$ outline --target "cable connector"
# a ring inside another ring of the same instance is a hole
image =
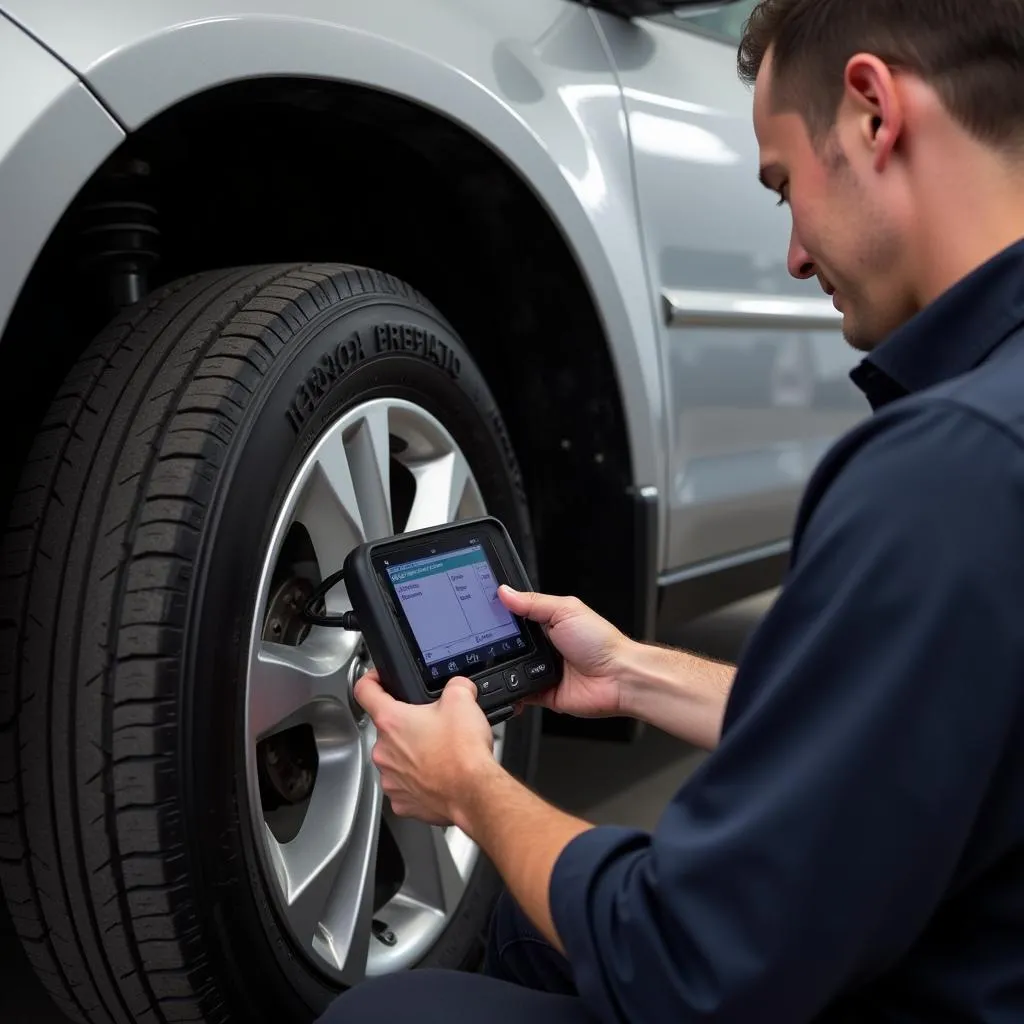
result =
[[[313,591],[305,605],[302,612],[304,620],[312,625],[337,628],[356,632],[360,630],[357,617],[353,611],[346,611],[339,615],[322,615],[316,608],[331,589],[344,579],[344,571],[340,570],[327,578]]]

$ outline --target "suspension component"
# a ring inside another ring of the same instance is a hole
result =
[[[150,272],[159,259],[158,210],[147,199],[140,183],[149,173],[149,166],[142,161],[132,159],[106,176],[96,197],[85,203],[81,212],[81,242],[83,250],[83,269],[114,311],[137,302],[150,291]]]

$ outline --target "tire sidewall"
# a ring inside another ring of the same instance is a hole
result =
[[[274,894],[269,891],[253,829],[246,770],[245,689],[251,634],[260,578],[276,518],[299,467],[327,428],[358,405],[377,398],[406,399],[429,412],[444,425],[468,460],[489,512],[507,525],[532,572],[533,550],[527,507],[518,468],[498,410],[482,376],[449,325],[430,307],[401,297],[362,298],[336,303],[289,339],[254,394],[218,475],[202,537],[184,643],[182,763],[186,774],[186,819],[200,900],[213,908],[210,920],[237,980],[232,988],[253,989],[249,1011],[263,1014],[271,1004],[280,1020],[293,1003],[296,1018],[321,1011],[338,989],[302,956],[280,924]],[[492,866],[481,856],[460,908],[423,965],[459,966],[470,957],[487,920],[498,885]],[[504,762],[513,773],[526,775],[537,734],[536,716],[522,716],[507,728]]]

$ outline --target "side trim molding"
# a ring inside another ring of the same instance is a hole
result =
[[[828,298],[809,298],[777,297],[758,293],[716,292],[693,290],[665,290],[662,294],[666,322],[670,328],[692,327],[745,329],[759,326],[774,329],[809,330],[833,330],[841,328],[842,315]]]

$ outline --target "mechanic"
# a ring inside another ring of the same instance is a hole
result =
[[[554,809],[504,772],[491,755],[491,734],[468,680],[453,680],[436,706],[398,705],[370,673],[356,691],[380,731],[374,757],[396,814],[458,825],[487,852],[506,882],[484,974],[418,970],[365,982],[335,1001],[324,1022],[492,1020],[499,1022],[830,1022],[1024,1022],[1024,101],[1024,0],[765,0],[753,13],[740,49],[740,72],[754,87],[754,117],[765,182],[792,210],[791,272],[834,293],[849,343],[867,355],[853,375],[874,411],[829,453],[810,482],[796,525],[790,571],[777,601],[748,645],[737,671],[684,653],[633,643],[575,599],[502,592],[508,608],[546,624],[569,666],[548,705],[573,716],[630,715],[713,751],[670,803],[654,832],[591,825]]]

